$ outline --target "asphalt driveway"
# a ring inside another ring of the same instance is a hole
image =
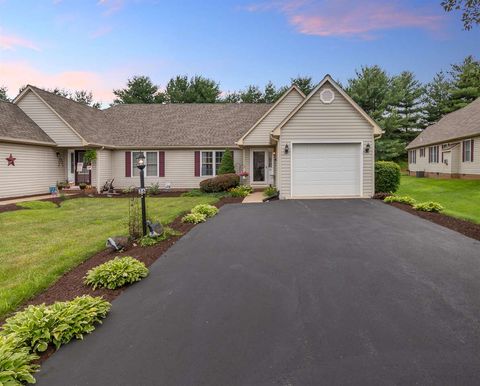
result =
[[[68,344],[44,363],[38,377],[38,385],[210,385],[452,385],[480,385],[480,243],[449,230],[374,200],[330,200],[326,201],[280,201],[262,204],[224,206],[216,217],[194,228],[151,267],[151,276],[132,287],[114,301],[112,311],[102,326],[84,340]]]

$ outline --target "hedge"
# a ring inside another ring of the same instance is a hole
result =
[[[200,188],[203,192],[208,193],[212,193],[223,192],[235,187],[239,185],[240,177],[235,174],[231,173],[229,174],[225,174],[204,180],[200,182]]]
[[[399,186],[400,182],[400,169],[399,165],[394,162],[388,161],[377,161],[375,164],[375,192],[378,193],[380,192],[385,193],[392,193],[396,192]]]

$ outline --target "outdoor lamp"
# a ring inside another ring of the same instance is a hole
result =
[[[285,154],[288,154],[289,150],[289,146],[290,145],[286,144],[284,150]]]
[[[145,199],[146,193],[144,177],[145,160],[145,156],[142,151],[137,158],[137,167],[140,171],[140,188],[138,191],[140,195],[141,199],[142,219],[142,236],[146,236],[147,232],[146,213],[146,206]]]
[[[145,155],[143,153],[139,153],[141,154],[137,157],[137,167],[139,170],[143,170],[145,167]]]
[[[369,153],[370,149],[370,143],[367,143],[365,147],[365,153]]]

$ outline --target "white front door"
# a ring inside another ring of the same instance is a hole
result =
[[[270,184],[272,172],[273,172],[273,165],[272,152],[269,150],[256,149],[252,149],[250,161],[251,167],[250,176],[251,174],[251,184],[267,185]]]
[[[361,167],[362,149],[360,143],[303,143],[301,144],[293,144],[292,155],[292,197],[298,197],[361,196]]]

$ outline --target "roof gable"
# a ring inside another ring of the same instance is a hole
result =
[[[426,128],[411,142],[407,145],[407,149],[425,146],[433,144],[462,138],[467,138],[473,136],[480,135],[480,98],[477,99],[461,109],[455,111],[444,116],[436,123]]]
[[[276,127],[272,134],[276,136],[280,135],[282,127],[306,104],[307,104],[310,99],[327,83],[330,85],[354,108],[372,127],[374,135],[380,136],[383,132],[376,122],[349,96],[331,77],[327,74],[323,79],[297,107]]]
[[[272,130],[305,98],[305,94],[295,85],[292,85],[273,105],[244,135],[240,139],[237,143],[239,145],[243,145],[248,137],[263,125],[268,126],[272,126],[268,133],[268,138]],[[268,143],[269,139],[266,141]]]

